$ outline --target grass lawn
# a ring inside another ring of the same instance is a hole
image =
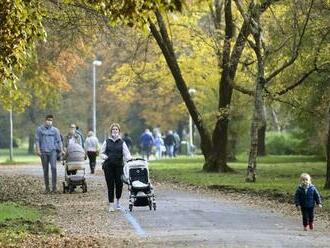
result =
[[[15,161],[10,161],[9,158],[9,149],[0,149],[0,164],[25,164],[29,163],[29,164],[33,163],[37,163],[40,162],[40,158],[38,156],[31,154],[33,155],[29,155],[27,151],[27,148],[14,148],[13,155],[13,160]]]
[[[47,223],[45,223],[40,220],[42,216],[38,210],[33,208],[20,205],[16,203],[9,202],[0,203],[0,246],[14,244],[18,241],[24,239],[25,235],[30,233],[35,234],[43,234],[58,233],[61,231],[56,227]]]
[[[323,205],[325,210],[330,211],[330,206],[329,202],[330,196],[330,190],[323,189],[325,181],[326,163],[319,158],[311,156],[268,156],[258,159],[257,170],[257,179],[256,183],[246,183],[245,178],[247,165],[246,156],[238,156],[238,161],[229,163],[229,165],[236,171],[233,173],[208,173],[202,172],[203,160],[202,155],[191,158],[184,157],[150,162],[150,170],[151,176],[157,180],[164,181],[184,183],[190,185],[205,186],[210,188],[214,188],[244,192],[248,191],[252,193],[269,196],[283,200],[290,201],[293,199],[293,195],[299,182],[299,177],[302,172],[308,172],[312,177],[312,182],[319,190],[323,198]]]

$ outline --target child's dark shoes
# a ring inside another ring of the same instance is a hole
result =
[[[309,227],[311,231],[312,229],[313,231],[314,227],[313,223],[309,223]]]

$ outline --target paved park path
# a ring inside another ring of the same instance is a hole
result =
[[[316,230],[303,232],[299,214],[292,212],[292,216],[285,216],[273,210],[247,204],[243,201],[203,191],[196,191],[180,189],[176,186],[155,183],[155,192],[157,196],[157,211],[151,211],[146,207],[135,207],[132,212],[127,211],[129,197],[125,186],[124,191],[121,210],[113,213],[107,213],[106,188],[102,172],[99,167],[95,175],[87,174],[88,192],[84,194],[78,189],[74,194],[65,194],[61,193],[44,195],[42,191],[42,171],[40,165],[28,165],[24,166],[0,166],[0,178],[7,178],[7,184],[15,180],[24,180],[14,193],[18,197],[22,198],[39,206],[48,207],[53,210],[48,219],[63,229],[62,238],[77,237],[81,240],[88,239],[97,247],[154,247],[300,247],[330,247],[330,231],[323,228],[316,221]],[[64,173],[63,168],[59,164],[58,177],[58,187],[60,190]],[[2,198],[11,199],[9,193]]]

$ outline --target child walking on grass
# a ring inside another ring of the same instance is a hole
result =
[[[300,184],[296,191],[295,196],[295,204],[297,208],[297,210],[301,210],[303,222],[304,231],[307,231],[307,226],[309,225],[310,230],[313,230],[314,212],[315,203],[321,208],[322,208],[321,201],[321,197],[316,187],[312,184],[311,183],[311,179],[310,175],[306,173],[302,173],[300,177]]]

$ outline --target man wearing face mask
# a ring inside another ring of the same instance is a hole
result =
[[[115,208],[120,209],[120,200],[122,192],[123,184],[121,179],[123,172],[123,160],[125,159],[126,161],[132,158],[128,148],[126,144],[120,136],[120,127],[118,123],[114,123],[110,125],[110,137],[106,139],[102,145],[100,153],[100,157],[104,160],[102,167],[105,177],[107,185],[108,190],[109,212],[113,212]],[[114,190],[116,190],[116,203],[114,206]]]
[[[52,192],[56,192],[57,174],[56,162],[57,156],[57,149],[63,153],[64,153],[60,133],[58,129],[52,125],[54,119],[53,115],[47,115],[45,119],[45,123],[39,127],[38,127],[36,131],[35,139],[36,155],[40,156],[43,169],[45,188],[45,193],[50,193],[49,180],[49,164],[51,168],[52,178]]]

